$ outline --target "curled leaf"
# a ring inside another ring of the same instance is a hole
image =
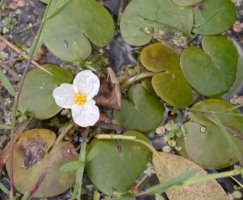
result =
[[[108,82],[107,79],[103,78],[101,78],[101,84],[99,92],[95,98],[94,98],[97,104],[103,106],[117,110],[119,110],[121,107],[121,94],[119,82],[114,72],[111,68],[109,68],[107,69],[108,73],[108,78],[109,78]]]

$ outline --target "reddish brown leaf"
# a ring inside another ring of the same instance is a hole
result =
[[[107,79],[103,77],[101,77],[101,86],[98,95],[94,98],[97,104],[98,105],[118,110],[121,108],[121,93],[120,89],[119,82],[114,72],[111,68],[108,68],[107,70],[109,79],[107,82]]]

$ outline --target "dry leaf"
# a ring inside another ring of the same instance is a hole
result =
[[[108,68],[107,71],[110,78],[108,82],[105,78],[101,78],[101,86],[98,94],[94,99],[98,105],[118,110],[121,108],[121,93],[120,89],[119,82],[114,72],[111,68]]]
[[[155,171],[160,183],[164,183],[186,172],[193,170],[198,170],[197,176],[204,175],[208,174],[204,169],[199,166],[191,161],[184,158],[176,155],[162,152],[164,153],[153,154],[153,163]],[[168,190],[166,193],[169,199],[170,200],[228,200],[227,196],[225,192],[221,186],[214,180],[210,181],[199,183],[187,186],[180,188]]]

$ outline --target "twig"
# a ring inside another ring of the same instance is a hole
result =
[[[53,75],[50,72],[41,66],[35,61],[31,58],[34,56],[29,56],[20,49],[6,39],[4,36],[0,35],[0,40],[6,44],[8,46],[14,50],[22,56],[27,60],[29,61],[34,65],[44,71],[51,75]]]
[[[67,133],[76,126],[77,129],[78,126],[73,122],[71,122],[61,133],[57,138],[54,143],[52,148],[53,150],[56,146],[57,145],[61,142]]]
[[[235,178],[232,176],[229,177],[234,181],[243,189],[243,184],[239,183],[241,182],[239,181]]]
[[[139,189],[144,182],[149,178],[149,176],[147,173],[136,185],[134,188],[135,191],[139,190]]]
[[[3,64],[1,63],[5,64],[12,63],[17,61],[21,59],[20,55],[19,57],[12,59],[7,60],[3,62],[1,61],[0,63]]]

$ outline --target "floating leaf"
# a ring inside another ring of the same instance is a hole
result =
[[[146,33],[146,29],[148,30],[157,31],[162,30],[166,28],[175,28],[180,30],[190,35],[192,29],[193,21],[193,15],[191,7],[181,7],[176,4],[170,0],[149,0],[151,1],[143,0],[134,0],[129,3],[124,12],[121,18],[120,27],[122,36],[127,43],[138,46],[146,44],[153,38],[150,35]]]
[[[154,72],[161,72],[166,70],[174,72],[178,72],[180,71],[179,64],[179,57],[173,50],[166,46],[158,42],[158,43],[151,44],[143,48],[142,53],[141,51],[140,59],[144,67],[148,70]]]
[[[231,115],[234,114],[238,115],[241,113],[237,110],[227,111],[231,113],[231,114],[227,114],[226,110],[234,108],[231,104],[222,100],[210,99],[201,102],[193,106],[192,109],[200,111],[201,110],[206,112],[201,112],[191,111],[190,114],[191,122],[188,122],[183,125],[186,134],[184,138],[179,141],[183,147],[182,155],[187,157],[201,166],[205,168],[222,168],[227,167],[235,163],[237,160],[235,157],[233,149],[230,144],[224,136],[221,129],[216,125],[215,120],[212,115],[208,112],[220,112],[221,114],[215,113],[221,121],[225,128],[231,136],[232,140],[238,147],[239,151],[243,154],[243,140],[239,138],[243,136],[242,132],[243,126],[243,116],[237,116]]]
[[[90,145],[90,149],[95,148],[99,146],[100,151],[97,156],[90,161],[86,165],[86,169],[88,176],[91,180],[94,185],[98,187],[99,190],[108,195],[111,195],[115,190],[121,192],[126,192],[134,183],[141,174],[146,167],[147,162],[150,160],[151,155],[148,149],[142,145],[134,142],[135,141],[121,141],[117,142],[112,140],[95,140]],[[146,137],[139,133],[135,131],[130,131],[125,133],[125,135],[130,136],[136,136],[136,138],[149,142]]]
[[[232,1],[230,0],[203,0],[199,5],[194,7],[195,27],[192,32],[203,35],[213,35],[221,33],[225,31],[231,27],[234,23],[236,20],[237,15],[236,14],[236,9]]]
[[[35,118],[40,119],[47,119],[52,117],[58,113],[62,109],[58,106],[57,106],[52,95],[53,91],[59,84],[64,83],[71,82],[73,78],[71,72],[65,69],[51,64],[47,64],[42,66],[54,75],[50,75],[43,71],[37,68],[33,69],[27,75],[23,86],[23,90],[20,96],[20,105],[26,108],[28,111],[33,113]]]
[[[59,168],[66,163],[77,159],[77,153],[75,149],[72,144],[68,143],[61,143],[56,146],[54,150],[53,149],[49,155],[48,151],[53,144],[55,140],[55,133],[49,130],[45,129],[33,129],[22,134],[16,143],[14,147],[14,158],[13,156],[14,163],[13,167],[14,173],[15,187],[19,192],[24,193],[28,189],[36,182],[43,170],[49,161],[51,163],[50,167],[48,172],[40,187],[34,195],[34,197],[46,197],[55,196],[64,192],[74,183],[75,176],[75,172],[69,172],[63,173],[59,171]],[[8,159],[7,164],[7,168],[8,174],[10,169],[10,163]]]
[[[163,153],[158,154],[154,154],[153,159],[153,165],[157,176],[160,182],[163,183],[175,178],[184,173],[194,170],[198,170],[197,176],[206,175],[208,173],[196,164],[182,157],[173,154]],[[166,193],[170,200],[183,200],[187,199],[208,200],[226,200],[228,199],[226,194],[222,187],[214,180],[209,181],[190,185],[189,187],[176,188],[171,190],[167,190]]]
[[[114,33],[114,25],[113,20],[111,16],[107,10],[100,4],[93,0],[72,0],[66,5],[60,13],[46,22],[44,29],[44,42],[47,47],[57,56],[62,59],[68,61],[79,61],[84,59],[90,55],[91,51],[91,46],[90,41],[96,45],[102,47],[108,44],[112,40]],[[50,11],[48,17],[52,16],[58,6],[62,4],[66,0],[58,1],[53,1],[50,7]]]
[[[149,45],[144,48],[141,53],[140,59],[145,68],[153,72],[163,72],[153,76],[152,81],[152,85],[157,95],[163,99],[166,102],[173,106],[180,108],[184,108],[192,103],[192,90],[190,86],[184,77],[181,71],[179,63],[179,56],[173,51],[171,49],[160,43],[156,43]]]
[[[173,0],[175,3],[181,6],[189,6],[200,2],[203,0]]]
[[[153,87],[157,94],[159,96],[166,102],[173,106],[177,107],[178,108],[184,108],[191,104],[192,102],[192,90],[188,83],[185,79],[183,75],[170,73],[171,72],[165,72],[167,73],[162,73],[154,76],[152,79],[152,83]]]
[[[203,50],[195,47],[190,47],[184,50],[181,55],[181,66],[184,74],[187,79],[194,88],[201,94],[205,96],[211,96],[218,95],[227,91],[231,87],[235,80],[236,76],[238,58],[238,54],[236,48],[233,43],[223,36],[205,36],[202,41],[202,46]]]
[[[115,111],[113,112],[115,120],[119,125],[128,129],[134,129],[143,132],[148,132],[152,130],[158,126],[163,120],[164,112],[163,106],[158,98],[152,95],[146,90],[143,88],[142,84],[138,84],[131,87],[128,92],[128,96],[130,101],[126,100],[122,100],[122,104],[121,109],[120,111]]]
[[[16,94],[15,90],[9,80],[2,71],[1,69],[0,72],[0,83],[2,83],[2,84],[5,88],[11,95],[15,96],[15,92]]]

